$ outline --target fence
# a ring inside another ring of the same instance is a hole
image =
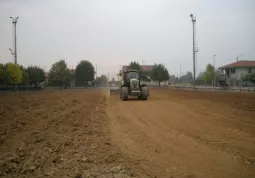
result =
[[[205,90],[216,91],[228,91],[245,92],[255,92],[255,86],[253,87],[246,87],[230,86],[226,87],[212,86],[205,86],[207,85],[202,86],[196,85],[195,88],[197,90],[203,90],[207,91]],[[174,84],[170,86],[172,87],[182,89],[194,89],[194,86],[190,84]]]
[[[4,85],[0,86],[0,92],[15,91],[34,91],[43,89],[44,88],[40,86],[34,87],[36,86],[19,86],[21,85],[13,86],[15,85],[11,86],[5,86],[7,85],[3,86]]]

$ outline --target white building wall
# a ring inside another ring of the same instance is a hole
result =
[[[235,68],[235,73],[233,74],[232,72],[230,76],[232,78],[238,79],[238,80],[242,78],[240,77],[247,75],[245,74],[249,74],[248,73],[249,68]],[[255,72],[255,68],[252,68],[252,72]]]

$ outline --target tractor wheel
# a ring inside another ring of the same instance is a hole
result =
[[[121,90],[121,100],[123,101],[127,101],[128,99],[128,88],[126,87],[122,87]]]
[[[140,89],[142,90],[141,93],[142,93],[141,96],[141,100],[147,100],[148,94],[148,90],[147,86],[144,86]]]

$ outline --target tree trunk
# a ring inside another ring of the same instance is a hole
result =
[[[159,85],[160,87],[160,81],[158,81]]]

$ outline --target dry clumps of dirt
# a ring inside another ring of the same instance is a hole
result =
[[[0,144],[0,177],[74,177],[78,178],[87,177],[144,177],[143,172],[135,168],[136,166],[128,163],[128,161],[111,142],[107,127],[107,118],[105,113],[106,99],[103,92],[90,90],[84,91],[67,90],[65,91],[41,92],[22,93],[14,95],[8,94],[0,98],[1,107]]]

